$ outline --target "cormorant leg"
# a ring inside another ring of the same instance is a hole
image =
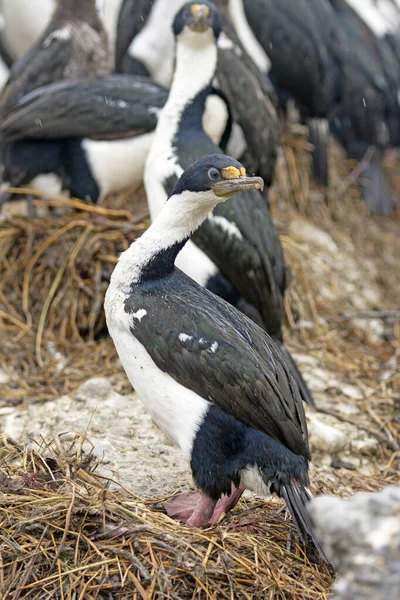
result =
[[[213,524],[217,522],[221,514],[224,513],[226,514],[235,507],[238,502],[243,494],[244,490],[240,488],[233,487],[232,493],[229,495],[223,495],[217,503],[214,510],[213,514],[208,524]]]
[[[29,217],[37,217],[37,213],[36,208],[33,203],[33,196],[29,194],[26,197],[28,207],[28,211]]]
[[[184,493],[176,497],[164,505],[168,515],[174,518],[176,518],[190,526],[200,527],[209,524],[212,517],[215,506],[218,502],[207,495],[202,493]]]
[[[197,505],[200,495],[199,493],[183,493],[175,497],[171,500],[165,503],[164,507],[167,513],[170,517],[175,518],[185,523],[190,517],[194,511]]]
[[[214,509],[217,503],[217,501],[205,494],[200,494],[198,500],[196,507],[191,516],[187,521],[187,526],[197,527],[201,527],[207,525],[212,517]]]

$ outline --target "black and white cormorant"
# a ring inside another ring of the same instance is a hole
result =
[[[229,0],[230,14],[240,39],[248,52],[259,66],[270,78],[274,84],[284,106],[289,98],[294,98],[299,109],[302,119],[308,124],[310,131],[310,140],[315,148],[313,155],[314,172],[318,180],[326,186],[328,182],[328,165],[327,150],[329,130],[327,120],[332,113],[340,97],[341,89],[340,71],[341,55],[340,41],[335,16],[327,0],[244,0]]]
[[[37,41],[50,21],[56,4],[56,0],[0,0],[0,13],[4,23],[0,36],[0,54],[6,53],[6,63],[10,66],[31,48]],[[116,29],[121,0],[96,0],[96,4],[102,12],[105,28],[109,37],[110,47],[114,47],[116,35]]]
[[[113,67],[112,55],[109,49],[107,37],[99,11],[96,0],[57,0],[56,7],[51,20],[40,38],[29,51],[13,64],[8,81],[0,99],[0,113],[2,114],[24,96],[35,88],[65,79],[74,80],[82,77],[103,75],[112,71]]]
[[[194,480],[201,494],[178,496],[167,505],[167,511],[193,527],[214,523],[223,512],[228,512],[237,502],[246,488],[265,496],[273,492],[285,500],[294,522],[304,539],[309,535],[315,540],[307,509],[312,496],[308,488],[308,466],[311,458],[307,436],[307,427],[302,399],[290,365],[278,346],[266,332],[222,299],[212,294],[175,267],[175,259],[190,237],[200,226],[212,209],[237,193],[262,188],[261,178],[247,177],[243,165],[223,154],[203,156],[184,172],[176,184],[168,201],[149,229],[122,254],[112,275],[105,299],[107,326],[130,382],[158,425],[181,450],[190,463]]]
[[[0,123],[0,134],[3,148],[4,176],[8,187],[30,186],[40,191],[50,191],[48,179],[40,176],[52,174],[52,191],[57,194],[66,189],[72,196],[92,202],[101,201],[107,194],[117,192],[128,186],[142,184],[145,160],[151,145],[158,116],[168,97],[167,91],[147,78],[116,74],[101,77],[59,82],[36,89],[22,98],[13,109],[7,112]],[[230,126],[229,108],[222,98],[214,92],[204,119],[204,127],[216,143],[229,136]],[[222,104],[215,116],[214,111],[216,98]],[[5,192],[0,199],[0,205],[11,197]]]
[[[259,191],[253,190],[236,195],[230,204],[220,204],[178,256],[178,266],[200,284],[229,301],[267,330],[272,337],[282,343],[283,299],[286,284],[284,259],[278,233],[271,217],[267,198]],[[202,124],[205,103],[217,66],[218,54],[217,41],[221,31],[221,23],[218,12],[212,3],[191,1],[184,5],[176,15],[173,26],[176,39],[176,68],[168,100],[160,115],[154,140],[146,162],[144,179],[151,216],[153,220],[162,209],[177,180],[185,169],[203,154],[224,153],[205,133]],[[287,349],[283,348],[292,363],[305,401],[313,405],[311,394]]]
[[[343,88],[342,100],[336,115],[331,124],[331,128],[350,155],[361,160],[370,147],[373,151],[372,155],[365,165],[361,177],[363,195],[372,214],[391,214],[394,204],[380,162],[383,154],[387,148],[399,145],[400,127],[399,99],[400,95],[400,75],[398,58],[387,36],[388,30],[382,17],[375,7],[369,1],[364,3],[341,0],[329,0],[335,10],[343,38],[344,57],[342,78]]]
[[[277,116],[275,94],[267,79],[247,54],[234,30],[229,15],[227,0],[218,0],[218,7],[224,30],[218,41],[219,62],[214,84],[223,92],[231,107],[235,129],[240,132],[236,139],[244,139],[245,143],[231,146],[230,150],[239,158],[243,153],[243,145],[247,146],[246,155],[247,164],[251,164],[251,168],[263,177],[268,187],[272,183],[276,160],[277,148],[280,141],[280,124]],[[157,82],[168,87],[171,83],[174,69],[174,39],[172,29],[172,23],[177,10],[184,5],[186,0],[123,0],[119,19],[116,52],[116,70],[133,74],[148,74]]]

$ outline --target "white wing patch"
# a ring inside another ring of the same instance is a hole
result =
[[[218,343],[219,342],[214,341],[210,347],[210,351],[213,353],[217,353],[215,352],[217,351],[219,346]]]
[[[242,240],[243,236],[238,228],[235,223],[231,222],[224,217],[210,214],[208,218],[214,224],[218,226],[226,233],[230,236]]]
[[[146,310],[142,308],[143,309],[139,309],[137,312],[133,313],[132,314],[133,317],[141,322],[142,318],[147,315],[147,311]]]
[[[44,49],[45,48],[49,47],[52,41],[57,39],[66,41],[70,39],[71,37],[71,28],[68,24],[66,26],[60,29],[56,30],[47,36],[42,45]]]
[[[179,337],[179,340],[183,343],[187,341],[189,341],[193,339],[193,336],[185,334],[186,333],[180,333],[178,337]]]

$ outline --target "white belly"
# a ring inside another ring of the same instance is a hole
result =
[[[157,424],[174,443],[180,447],[185,457],[190,460],[193,441],[198,430],[210,405],[207,401],[178,383],[169,375],[160,371],[144,347],[130,332],[130,326],[136,318],[125,313],[124,308],[125,296],[120,292],[115,293],[110,287],[106,295],[105,308],[108,328],[123,366],[131,384]],[[145,319],[149,317],[144,309],[138,308],[136,313],[138,319]]]
[[[44,30],[50,20],[53,11],[55,7],[55,0],[42,0],[38,1],[26,0],[2,0],[2,12],[4,20],[4,28],[3,37],[5,46],[13,58],[17,59],[30,49]]]
[[[9,70],[7,66],[0,56],[0,94],[3,89],[8,79],[9,75]]]
[[[60,178],[55,174],[50,173],[48,174],[40,175],[34,178],[31,182],[29,186],[37,191],[57,195],[61,195],[63,190],[62,189],[62,182]]]
[[[131,138],[118,140],[102,141],[87,139],[83,140],[82,145],[86,153],[87,158],[93,174],[100,188],[100,195],[102,199],[106,194],[118,192],[128,186],[139,185],[143,182],[143,178],[145,162],[153,140],[154,132]]]

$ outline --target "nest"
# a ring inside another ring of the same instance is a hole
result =
[[[313,600],[325,599],[332,580],[332,573],[325,564],[312,564],[294,539],[292,527],[277,504],[252,502],[236,511],[235,517],[224,520],[223,524],[206,530],[191,529],[179,525],[155,507],[153,501],[146,502],[95,473],[96,461],[92,453],[83,451],[85,437],[77,435],[68,442],[59,437],[48,443],[43,442],[34,449],[28,450],[9,439],[4,439],[0,464],[0,510],[2,525],[0,540],[0,594],[5,598],[84,598],[137,599],[166,598],[182,600],[196,598],[266,598],[270,599],[306,597]]]

